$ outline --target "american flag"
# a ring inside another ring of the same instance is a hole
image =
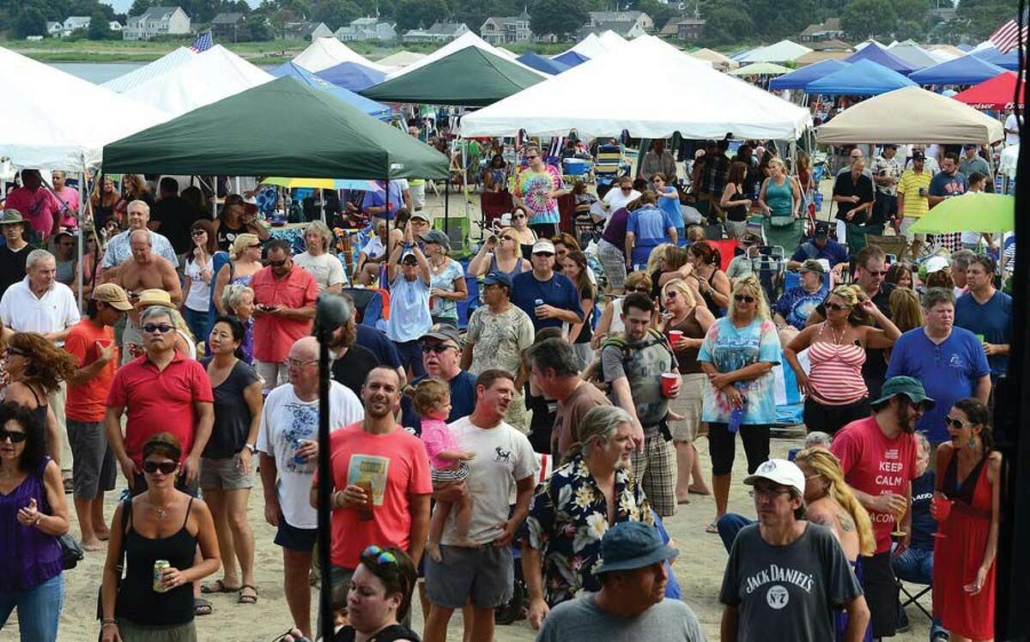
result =
[[[196,40],[188,48],[196,53],[201,53],[211,48],[214,44],[211,32],[209,31],[198,36]]]
[[[1006,54],[1018,47],[1021,41],[1026,42],[1028,38],[1028,34],[1027,17],[1025,13],[1021,21],[1013,19],[1004,24],[991,34],[989,40],[1002,54]]]

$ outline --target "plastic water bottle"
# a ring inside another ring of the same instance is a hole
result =
[[[731,412],[728,424],[728,431],[734,434],[738,432],[745,414],[746,398],[742,398],[742,405],[738,408],[734,408]]]

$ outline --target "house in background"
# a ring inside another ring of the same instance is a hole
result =
[[[333,37],[334,33],[323,22],[296,22],[284,24],[285,39],[290,40],[302,40],[312,42],[319,38]]]
[[[800,42],[816,42],[843,38],[844,32],[840,25],[840,18],[828,18],[823,23],[811,24],[803,30],[799,36]]]
[[[406,32],[402,37],[403,43],[435,43],[440,44],[449,42],[470,31],[465,23],[434,23],[430,28],[425,30],[417,29]]]
[[[123,29],[123,25],[116,20],[111,20],[113,21],[109,21],[109,29],[113,32],[121,32]]]
[[[66,37],[79,30],[86,30],[89,28],[91,21],[91,17],[87,16],[70,16],[64,20],[62,27],[62,37]]]
[[[151,7],[141,15],[129,17],[125,26],[121,31],[124,40],[141,41],[146,41],[155,36],[173,34],[189,34],[191,23],[189,16],[179,7]]]
[[[246,26],[246,16],[242,13],[232,12],[230,13],[218,13],[212,20],[210,24],[212,35],[217,40],[224,40],[236,42],[238,32]]]
[[[659,35],[664,38],[687,42],[698,41],[703,35],[706,21],[698,18],[685,18],[675,19],[670,20],[662,29]]]
[[[487,17],[480,29],[480,36],[487,42],[494,45],[498,45],[528,42],[532,40],[533,34],[530,28],[530,18],[525,8],[521,15],[512,17]]]
[[[342,42],[363,41],[389,41],[396,40],[397,34],[394,25],[382,21],[377,17],[365,17],[352,20],[349,25],[340,27],[334,34],[336,38]]]
[[[61,22],[51,21],[47,21],[47,35],[53,38],[57,38],[61,37],[63,26]]]
[[[629,33],[648,33],[654,30],[654,21],[646,12],[635,11],[595,11],[589,12],[589,22],[585,33],[600,33],[609,29],[624,37]]]

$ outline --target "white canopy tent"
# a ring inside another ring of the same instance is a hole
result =
[[[582,137],[617,136],[625,129],[634,137],[665,138],[676,132],[693,139],[722,138],[728,133],[740,138],[796,140],[811,122],[809,112],[763,90],[721,73],[653,37],[641,37],[616,52],[593,59],[497,103],[465,116],[460,125],[464,137],[511,135],[521,129],[532,135],[564,135],[574,128]],[[570,101],[569,97],[593,95],[612,78],[632,77],[644,68],[651,70],[649,79],[662,88],[662,100],[629,101],[601,100]]]
[[[607,30],[598,36],[601,43],[609,52],[617,50],[629,44],[629,41],[613,31]]]
[[[39,62],[0,47],[0,83],[6,94],[17,98],[0,102],[0,156],[10,157],[15,165],[26,168],[59,169],[78,172],[99,166],[103,146],[168,120],[171,115]]]
[[[991,144],[1002,139],[1004,135],[1002,123],[956,100],[916,87],[905,87],[869,99],[849,108],[815,130],[816,140],[822,144],[844,144],[861,143],[876,144],[895,143],[948,144],[957,145],[967,143]]]
[[[387,80],[391,80],[402,75],[431,64],[451,54],[469,47],[475,47],[506,60],[510,60],[540,76],[546,78],[550,76],[512,59],[507,55],[475,34],[469,31],[420,60],[400,69],[394,70],[387,73]]]
[[[783,40],[775,44],[753,50],[738,60],[742,65],[751,63],[762,62],[782,63],[787,62],[792,62],[804,55],[813,51],[812,49],[788,40]]]
[[[317,39],[291,61],[309,71],[315,73],[346,62],[355,62],[382,72],[388,72],[389,68],[373,62],[355,52],[335,37],[326,37]]]
[[[194,59],[198,54],[194,51],[185,47],[180,47],[166,55],[142,67],[113,79],[101,85],[113,91],[122,93],[174,69]]]
[[[177,116],[273,80],[273,76],[219,45],[217,45],[176,68],[128,90],[123,94]]]
[[[392,69],[404,67],[412,64],[426,57],[426,54],[404,51],[403,50],[390,55],[376,62],[381,67]]]

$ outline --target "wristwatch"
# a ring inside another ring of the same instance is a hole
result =
[[[246,442],[245,446],[252,454],[256,453],[256,448],[255,444],[247,443]]]

